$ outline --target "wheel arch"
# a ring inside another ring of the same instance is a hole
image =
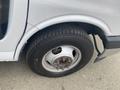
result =
[[[107,24],[106,24],[101,20],[93,17],[81,15],[67,15],[65,16],[61,16],[53,18],[49,20],[47,20],[37,25],[27,32],[25,34],[20,42],[17,47],[14,55],[14,60],[16,61],[18,60],[21,53],[21,52],[28,43],[31,38],[35,36],[36,36],[36,34],[43,30],[44,30],[49,27],[57,24],[69,23],[73,23],[84,27],[82,28],[85,28],[85,31],[86,29],[88,33],[92,33],[97,34],[101,37],[104,42],[106,38],[106,36],[109,36],[113,34],[111,33],[109,28],[108,28]],[[88,25],[87,28],[86,27],[86,25]],[[89,29],[91,28],[92,30]]]

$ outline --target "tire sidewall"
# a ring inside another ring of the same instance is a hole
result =
[[[29,56],[27,60],[29,60],[29,62],[28,62],[31,68],[34,69],[35,72],[42,75],[52,77],[58,77],[67,75],[72,73],[80,69],[86,65],[90,60],[92,56],[93,52],[93,47],[92,43],[88,39],[80,37],[81,36],[73,36],[75,35],[71,36],[73,35],[69,36],[59,37],[59,36],[53,39],[54,38],[50,38],[47,40],[42,41],[36,44],[36,46],[32,48],[29,54]],[[58,47],[56,46],[60,46],[62,45],[71,45],[78,48],[81,52],[82,57],[81,60],[76,66],[69,70],[64,72],[58,73],[48,71],[43,67],[42,63],[42,59],[45,54],[50,50],[53,48]],[[37,58],[37,62],[36,60]]]

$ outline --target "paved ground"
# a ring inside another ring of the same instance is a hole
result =
[[[37,75],[30,70],[26,64],[25,63],[23,58],[21,62],[8,62],[0,63],[0,90],[120,90],[120,53],[117,54],[94,64],[90,63],[85,67],[81,70],[71,75],[65,77],[59,78],[48,78]],[[103,48],[101,47],[100,47],[101,49]],[[100,46],[100,41],[99,44]]]
[[[76,73],[73,74],[62,78],[48,78],[37,75],[32,72],[31,71],[24,62],[12,62],[0,63],[0,90],[120,90],[120,53],[118,54],[117,54],[104,60],[94,64],[89,64],[84,68]]]

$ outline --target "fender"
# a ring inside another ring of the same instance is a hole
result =
[[[28,39],[34,35],[34,34],[43,29],[49,26],[56,24],[67,22],[79,22],[88,23],[96,26],[100,28],[102,28],[100,29],[104,31],[102,32],[104,32],[106,36],[112,36],[112,34],[110,30],[106,24],[101,20],[90,16],[80,15],[67,15],[63,16],[59,16],[45,21],[37,25],[27,32],[26,32],[18,45],[14,54],[14,59],[16,62],[19,58],[20,53],[22,49],[27,42],[27,40],[30,40]]]

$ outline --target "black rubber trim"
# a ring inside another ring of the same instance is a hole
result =
[[[105,48],[108,49],[120,48],[120,36],[108,36],[107,38],[106,36]]]

